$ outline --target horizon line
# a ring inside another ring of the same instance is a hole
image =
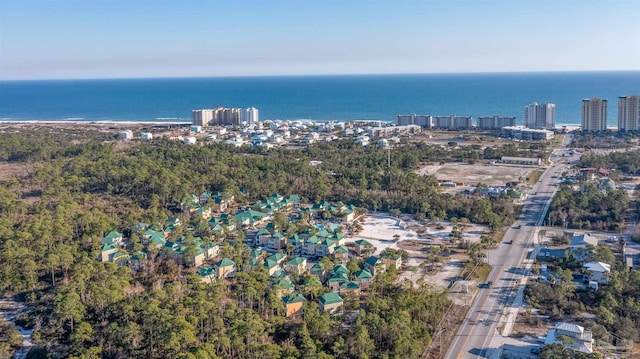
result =
[[[0,79],[0,82],[26,82],[49,81],[80,81],[103,80],[151,80],[174,79],[215,79],[244,78],[308,77],[354,76],[390,76],[405,75],[409,76],[414,75],[489,75],[512,74],[546,74],[579,73],[613,73],[636,72],[640,73],[640,69],[627,69],[625,70],[545,70],[523,71],[487,71],[453,72],[417,72],[363,73],[327,73],[291,74],[237,75],[213,75],[191,76],[169,76],[147,77],[89,77],[67,78],[15,79]]]

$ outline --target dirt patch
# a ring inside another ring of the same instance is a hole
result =
[[[16,162],[0,162],[0,181],[7,181],[13,179],[18,179],[23,178],[35,170],[37,166],[32,164],[28,164]]]
[[[446,163],[441,165],[431,164],[423,166],[416,172],[422,176],[428,174],[435,175],[438,180],[443,181],[463,182],[468,185],[474,185],[481,183],[492,186],[504,185],[508,182],[521,182],[525,180],[530,172],[537,168],[522,166],[509,166],[489,164],[471,164],[460,162],[453,163]]]

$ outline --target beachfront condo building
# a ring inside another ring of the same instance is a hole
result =
[[[607,124],[607,107],[608,101],[605,99],[592,98],[588,99],[582,99],[581,126],[582,131],[605,131]]]
[[[254,108],[255,107],[251,107],[246,109],[242,109],[240,113],[240,122],[243,123],[250,124],[252,123],[259,122],[259,116],[258,109]]]
[[[547,129],[552,130],[555,126],[555,111],[556,105],[552,103],[544,103],[540,104],[534,101],[534,103],[527,105],[524,110],[524,126],[528,128],[537,129]]]
[[[500,129],[504,127],[512,126],[516,126],[516,117],[501,117],[496,115],[494,116],[481,116],[477,117],[477,129],[481,130],[485,130]]]
[[[413,114],[403,115],[397,115],[396,118],[397,125],[401,126],[412,125],[416,125],[421,126],[427,128],[432,128],[432,116],[428,115],[418,115],[414,113]]]
[[[635,131],[640,130],[640,96],[620,96],[618,102],[618,130],[623,131]]]
[[[448,116],[432,116],[432,123],[434,128],[450,130],[471,129],[472,127],[472,116],[462,116],[450,115]]]
[[[192,110],[192,119],[193,125],[205,127],[212,125],[233,125],[235,126],[240,125],[244,122],[249,123],[257,122],[259,119],[257,109],[252,107],[247,109],[235,108],[228,108],[218,107],[214,109],[208,109]]]

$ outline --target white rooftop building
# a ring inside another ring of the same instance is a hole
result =
[[[592,337],[592,332],[579,325],[562,322],[558,322],[553,329],[550,329],[545,340],[545,345],[548,345],[557,343],[562,345],[566,348],[572,350],[584,353],[593,353],[593,345],[594,341]],[[571,340],[562,340],[562,336],[569,338]]]

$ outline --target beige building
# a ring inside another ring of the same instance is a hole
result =
[[[582,131],[605,131],[607,128],[607,111],[608,103],[607,99],[591,98],[582,100],[582,108],[581,123]]]
[[[620,96],[618,103],[618,130],[623,131],[636,131],[640,129],[640,96]]]

